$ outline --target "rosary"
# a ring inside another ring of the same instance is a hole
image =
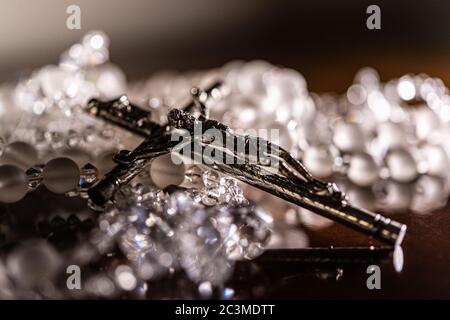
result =
[[[408,75],[382,83],[374,70],[366,68],[360,71],[344,95],[315,94],[308,91],[305,80],[297,71],[275,66],[263,61],[233,62],[221,68],[184,74],[162,73],[128,85],[121,69],[109,62],[108,37],[95,30],[64,52],[58,65],[45,66],[14,84],[0,85],[0,242],[5,251],[0,257],[0,269],[6,276],[1,279],[0,297],[75,297],[77,293],[58,281],[68,264],[80,267],[86,276],[81,297],[115,298],[123,292],[146,297],[148,286],[162,279],[174,278],[181,271],[205,298],[220,287],[228,298],[233,290],[225,285],[232,275],[236,261],[270,259],[283,262],[296,260],[294,248],[308,247],[307,237],[298,226],[320,229],[335,221],[380,241],[383,245],[355,249],[355,256],[364,251],[374,255],[399,248],[405,236],[407,226],[379,213],[406,212],[425,214],[445,205],[450,191],[448,170],[450,146],[447,138],[450,131],[450,94],[441,80],[424,75]],[[22,221],[21,211],[34,206],[41,196],[48,198],[49,207],[66,204],[57,209],[33,208],[33,214]],[[263,128],[277,129],[280,141],[250,131]],[[336,250],[326,248],[318,254],[327,262]],[[271,213],[263,206],[273,201]],[[168,181],[161,182],[158,175],[165,175]],[[187,282],[177,278],[182,288]],[[21,276],[28,272],[26,282]],[[78,208],[71,212],[70,204]]]
[[[228,165],[223,161],[211,163],[212,168],[281,198],[331,219],[378,238],[390,244],[400,245],[406,232],[406,226],[383,216],[350,206],[342,193],[335,184],[323,182],[313,177],[299,161],[295,159],[285,150],[279,147],[277,156],[281,161],[280,174],[269,172],[260,162],[256,165],[247,164],[245,160],[241,165],[235,163]],[[105,120],[123,127],[133,132],[137,132],[147,138],[132,152],[124,150],[118,153],[114,159],[117,164],[100,182],[89,190],[89,194],[94,203],[102,205],[111,198],[120,187],[129,182],[138,174],[156,157],[169,153],[178,143],[171,140],[170,132],[171,128],[183,129],[194,135],[194,127],[196,123],[201,122],[204,128],[201,136],[191,140],[200,144],[200,150],[204,150],[209,144],[205,134],[206,130],[212,127],[219,130],[225,135],[233,135],[232,129],[216,121],[205,118],[206,110],[205,101],[200,101],[199,96],[209,99],[213,90],[221,90],[218,84],[202,92],[194,88],[193,103],[183,109],[188,110],[193,106],[198,106],[200,113],[199,118],[195,118],[189,112],[176,109],[172,109],[168,115],[168,124],[163,126],[146,121],[150,116],[143,117],[145,111],[131,104],[125,95],[116,100],[101,103],[97,100],[91,100],[87,111]],[[247,146],[253,138],[248,136],[242,136]],[[117,110],[125,110],[118,113]]]

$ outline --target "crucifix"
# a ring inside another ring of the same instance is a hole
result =
[[[304,166],[284,149],[262,138],[236,134],[230,127],[209,118],[207,104],[213,99],[220,97],[221,82],[219,82],[204,90],[191,89],[192,101],[182,109],[172,109],[168,114],[168,123],[161,125],[150,120],[151,113],[134,105],[124,96],[112,101],[102,102],[94,99],[89,102],[87,109],[91,114],[142,136],[146,139],[132,151],[121,150],[113,159],[118,164],[87,192],[95,204],[102,205],[112,198],[119,188],[128,183],[157,157],[180,149],[180,141],[172,139],[174,130],[181,130],[189,137],[190,151],[182,155],[201,160],[203,164],[255,187],[330,219],[376,238],[389,244],[397,246],[401,244],[407,229],[405,225],[379,214],[355,207],[348,203],[347,198],[334,183],[322,181],[312,176]],[[235,148],[226,148],[222,142],[228,139],[242,143],[244,148],[239,151]],[[251,150],[253,146],[260,147],[265,145],[264,152],[252,157]],[[211,130],[216,133],[211,136]],[[222,139],[216,139],[218,135]]]

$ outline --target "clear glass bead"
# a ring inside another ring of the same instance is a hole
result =
[[[243,206],[239,207],[221,207],[215,221],[218,229],[223,237],[223,241],[228,257],[233,260],[253,259],[263,253],[270,239],[273,219],[269,214],[260,208],[249,206]]]
[[[30,189],[36,189],[41,183],[43,179],[43,171],[44,165],[39,165],[41,166],[34,166],[28,169],[26,172],[28,183]]]
[[[217,171],[213,170],[207,170],[203,172],[202,176],[202,180],[205,187],[206,188],[218,187],[220,180],[220,175]]]

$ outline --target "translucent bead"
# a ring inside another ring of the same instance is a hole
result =
[[[8,256],[7,261],[8,272],[19,285],[24,288],[34,288],[40,285],[45,285],[48,281],[52,281],[60,269],[63,265],[62,259],[58,252],[50,245],[46,241],[40,240],[29,240],[16,249]]]
[[[0,159],[0,163],[7,164],[15,165],[25,169],[25,170],[34,165],[38,162],[38,154],[35,148],[29,144],[21,141],[17,141],[9,144],[5,147],[2,157]]]
[[[361,69],[356,73],[354,81],[361,84],[362,86],[368,90],[372,90],[377,89],[380,85],[380,79],[379,75],[375,69],[368,67],[366,67]]]
[[[390,151],[387,155],[385,160],[390,173],[391,178],[399,182],[407,183],[415,179],[417,175],[417,170],[415,161],[411,154],[407,150],[403,149],[396,149]]]
[[[26,172],[27,177],[29,186],[32,189],[36,189],[41,183],[43,179],[43,166],[41,165],[39,166],[34,166],[28,169]]]
[[[352,123],[347,123],[341,122],[336,125],[334,129],[333,142],[341,151],[345,152],[349,152],[362,151],[364,148],[364,136],[358,124]]]
[[[365,88],[361,85],[357,84],[353,84],[355,85],[350,86],[347,90],[346,96],[350,103],[354,105],[360,105],[366,101],[367,96],[367,92]]]
[[[43,182],[47,189],[55,193],[65,193],[77,188],[80,178],[80,172],[79,168],[76,163],[72,160],[68,158],[56,158],[49,161],[45,166],[43,172]]]
[[[437,146],[427,145],[421,150],[424,156],[425,160],[427,164],[427,173],[431,175],[440,176],[446,176],[449,165],[449,160],[446,152],[441,146]]]
[[[159,157],[154,160],[151,164],[150,169],[150,176],[153,183],[158,187],[162,189],[170,185],[180,185],[184,181],[186,168],[184,164],[180,158],[176,158],[180,163],[174,163],[173,159],[171,154],[167,154]]]
[[[202,180],[205,187],[208,188],[213,187],[217,187],[219,184],[220,180],[220,176],[218,172],[214,170],[207,170],[203,172],[202,176]]]
[[[378,169],[376,164],[372,156],[366,153],[359,153],[352,156],[350,161],[350,165],[347,174],[349,179],[354,183],[359,186],[363,186],[363,187],[372,185],[378,178]]]
[[[274,103],[278,103],[281,101],[292,101],[298,98],[303,96],[307,93],[307,89],[306,82],[302,75],[298,72],[292,69],[274,69],[269,73],[268,73],[264,79],[264,82],[267,87],[267,95]]]
[[[413,197],[413,190],[410,184],[406,184],[400,183],[393,181],[386,181],[381,191],[377,197],[380,203],[380,207],[387,211],[406,211],[409,207]]]
[[[384,151],[388,150],[392,148],[400,147],[406,144],[406,136],[404,128],[399,124],[391,122],[384,122],[379,125],[377,129],[378,136],[377,139],[379,144],[383,147]]]
[[[121,236],[119,242],[120,248],[129,260],[136,261],[140,261],[149,251],[153,250],[154,244],[151,238],[149,229],[142,229],[140,230],[133,226],[127,228],[125,232]]]
[[[199,166],[195,165],[191,165],[186,171],[185,176],[185,180],[189,183],[193,185],[198,185],[196,184],[201,183],[202,177],[202,170]]]
[[[46,97],[47,97],[52,101],[58,101],[75,97],[82,83],[83,79],[81,78],[81,74],[77,73],[72,70],[58,67],[59,66],[50,65],[46,66],[39,71],[39,80],[41,84],[42,91]]]
[[[81,43],[81,56],[78,65],[92,67],[101,64],[105,62],[109,59],[109,53],[108,49],[109,45],[109,39],[106,34],[101,31],[91,31],[84,36]]]
[[[309,146],[305,151],[303,157],[303,163],[308,170],[315,176],[319,178],[325,178],[330,176],[333,172],[333,168],[334,160],[332,155],[329,149],[325,146]]]
[[[221,285],[231,276],[234,263],[228,259],[225,249],[221,240],[221,235],[217,229],[213,226],[209,218],[209,214],[200,208],[191,214],[186,221],[187,223],[176,233],[178,241],[177,242],[180,249],[180,261],[181,265],[190,279],[197,283],[208,281],[215,285]]]
[[[427,106],[416,109],[413,114],[414,123],[415,121],[416,135],[421,140],[427,139],[429,135],[434,129],[439,127],[440,123],[439,119],[435,112],[429,108]]]
[[[442,207],[446,205],[448,194],[444,187],[444,181],[440,178],[427,175],[422,175],[416,182],[414,186],[414,192],[413,199],[411,203],[410,208],[413,212],[420,214],[428,213],[432,211]]]
[[[223,117],[223,122],[228,125],[235,128],[244,129],[253,128],[259,119],[258,106],[257,101],[249,97],[241,95],[234,95],[227,99],[227,104],[229,103],[230,107],[226,109],[226,111]]]
[[[212,206],[216,205],[220,203],[222,198],[223,192],[219,187],[213,187],[209,188],[204,188],[201,193],[201,201],[203,205],[208,206]]]
[[[264,61],[253,61],[243,65],[238,72],[238,78],[234,79],[237,83],[238,88],[241,93],[248,95],[265,93],[266,86],[264,82],[264,76],[273,66]]]
[[[113,99],[118,97],[126,92],[126,79],[124,74],[121,69],[116,66],[112,64],[105,64],[89,70],[88,71],[86,76],[88,80],[93,82],[96,86],[99,91],[100,95],[105,99]]]
[[[270,240],[273,218],[266,212],[260,208],[249,206],[243,206],[241,207],[222,207],[217,217],[218,228],[222,235],[226,249],[228,257],[233,260],[253,259],[260,255],[264,252],[266,246]]]
[[[80,196],[84,197],[88,197],[87,192],[89,188],[95,184],[98,179],[98,172],[97,168],[90,163],[88,163],[82,167],[80,173],[80,179],[79,183],[80,187]]]
[[[28,190],[28,184],[27,177],[24,171],[20,168],[16,166],[12,165],[0,165],[0,202],[10,203],[19,201],[21,199],[25,196]]]
[[[371,188],[364,188],[353,186],[355,187],[350,187],[346,192],[347,198],[348,196],[349,203],[355,206],[363,208],[369,210],[375,210],[376,208],[376,199],[374,194]]]

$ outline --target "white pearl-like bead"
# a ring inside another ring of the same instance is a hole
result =
[[[422,150],[425,159],[427,163],[427,173],[431,175],[440,176],[446,176],[449,165],[449,160],[447,155],[445,151],[441,146],[427,145]]]
[[[359,186],[363,186],[364,187],[372,185],[378,178],[378,168],[372,156],[366,153],[359,153],[354,155],[353,155],[350,161],[350,165],[347,174],[349,179],[354,183]]]
[[[393,148],[401,147],[406,144],[406,136],[404,128],[399,124],[391,122],[384,122],[379,125],[377,129],[378,135],[377,139],[380,145],[381,145],[387,150]]]
[[[396,149],[389,152],[386,157],[386,162],[391,178],[399,182],[405,183],[410,182],[416,178],[417,174],[417,169],[415,161],[411,154],[407,150],[403,149]]]
[[[360,151],[364,149],[364,138],[363,133],[359,125],[354,123],[349,123],[341,122],[336,125],[334,129],[333,142],[341,151],[346,152],[353,152]]]
[[[185,166],[181,159],[179,158],[176,160],[181,161],[181,164],[173,162],[171,154],[167,154],[156,158],[151,164],[150,169],[150,176],[153,183],[158,187],[162,189],[170,185],[180,185],[184,181],[185,173]]]
[[[43,172],[43,182],[47,189],[55,193],[65,193],[75,189],[78,186],[80,177],[80,172],[79,168],[76,163],[72,160],[68,158],[61,157],[50,160],[44,167]]]
[[[440,123],[439,119],[437,115],[434,111],[424,105],[423,107],[417,109],[413,114],[413,118],[415,122],[416,135],[419,139],[424,140],[428,138],[430,134],[434,129],[439,127]]]
[[[371,188],[363,188],[355,186],[349,186],[351,187],[347,189],[345,193],[348,197],[349,201],[352,205],[360,207],[369,210],[375,210],[376,208],[376,199],[374,194]]]
[[[20,168],[16,166],[12,165],[0,165],[0,202],[9,203],[16,202],[23,198],[26,194],[28,190],[28,182],[27,177],[24,171]]]
[[[413,196],[413,191],[411,185],[409,184],[398,183],[393,181],[388,181],[384,187],[384,194],[381,199],[381,205],[385,210],[396,211],[404,211],[408,209],[412,200]]]
[[[1,164],[9,164],[18,166],[25,170],[34,165],[38,162],[38,154],[36,149],[32,146],[25,142],[18,141],[8,144],[5,148],[2,156],[0,159]]]
[[[329,149],[325,146],[309,146],[305,151],[303,158],[303,163],[308,170],[315,176],[318,178],[325,178],[330,176],[333,172],[333,157]]]
[[[427,175],[422,175],[416,182],[414,186],[414,194],[413,199],[410,205],[410,209],[414,212],[420,214],[425,214],[430,212],[445,205],[446,199],[447,201],[448,194],[444,187],[444,181],[440,178]]]

